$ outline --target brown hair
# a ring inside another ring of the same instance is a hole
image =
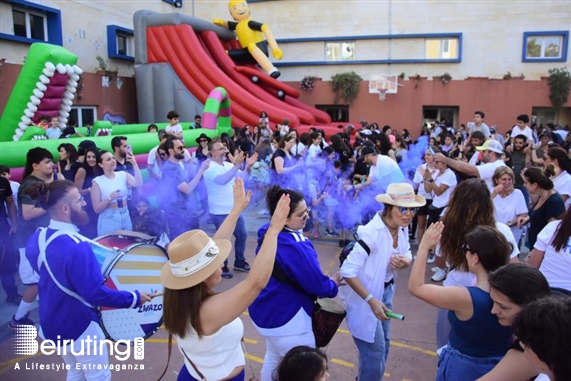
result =
[[[200,319],[200,309],[203,302],[215,293],[202,282],[192,287],[180,290],[165,289],[163,300],[163,319],[165,327],[169,332],[182,338],[190,334],[192,328],[196,333],[200,339],[204,333]]]
[[[473,252],[478,255],[481,264],[487,272],[492,272],[507,264],[510,258],[510,254],[513,249],[512,244],[508,242],[504,235],[494,227],[488,226],[478,226],[466,234],[465,240]]]
[[[531,184],[537,184],[541,189],[545,190],[549,190],[553,189],[554,185],[550,177],[555,174],[553,166],[546,166],[548,167],[544,170],[535,167],[529,168],[523,173],[523,177]]]
[[[485,182],[480,179],[469,179],[459,183],[453,192],[449,202],[448,208],[443,218],[444,228],[440,242],[441,248],[441,252],[449,263],[452,269],[457,269],[460,271],[468,271],[467,261],[465,256],[461,249],[462,245],[465,241],[465,235],[478,225],[495,227],[494,208],[490,192]]]
[[[568,208],[553,237],[551,244],[557,252],[561,251],[565,246],[566,248],[567,243],[570,239],[571,233],[571,208]]]
[[[75,184],[71,181],[67,180],[61,180],[59,181],[55,181],[48,184],[44,182],[31,184],[26,192],[33,200],[37,200],[43,209],[48,210],[57,204],[57,202],[67,195],[68,192],[73,188],[75,188]]]

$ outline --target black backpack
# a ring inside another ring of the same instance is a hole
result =
[[[352,251],[355,245],[358,244],[366,251],[367,255],[370,255],[370,249],[369,247],[363,240],[359,239],[357,234],[356,233],[352,236],[354,236],[354,240],[348,243],[342,250],[339,256],[340,266],[341,267],[343,263]]]

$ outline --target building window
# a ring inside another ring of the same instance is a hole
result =
[[[40,41],[47,42],[51,44],[62,46],[63,42],[62,38],[61,17],[61,12],[57,9],[47,7],[23,0],[0,0],[2,2],[6,2],[12,6],[12,16],[13,34],[0,33],[0,39],[30,44]]]
[[[17,9],[13,9],[12,13],[14,22],[14,35],[26,38],[47,41],[47,24],[45,15]]]
[[[326,61],[348,61],[355,60],[355,42],[326,42]]]
[[[97,119],[97,110],[95,106],[75,106],[71,108],[69,119],[74,119],[79,127],[84,127],[88,125],[88,124],[92,126]]]
[[[560,32],[524,32],[523,51],[522,62],[565,62],[567,58],[567,49],[569,33],[568,31],[564,31]]]
[[[115,25],[108,25],[107,28],[108,54],[109,58],[118,59],[129,61],[134,61],[134,35],[133,30]]]
[[[425,59],[458,59],[459,55],[458,43],[458,39],[455,38],[451,39],[425,39]]]
[[[349,122],[349,107],[345,105],[316,105],[317,109],[324,111],[329,114],[333,122]]]

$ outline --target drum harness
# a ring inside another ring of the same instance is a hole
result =
[[[72,231],[60,230],[55,231],[46,241],[47,228],[41,228],[40,231],[38,240],[39,250],[39,254],[37,262],[38,271],[43,263],[44,264],[48,273],[56,285],[64,292],[70,296],[74,297],[88,307],[95,308],[95,307],[83,299],[81,296],[62,285],[56,278],[50,268],[46,258],[46,250],[50,243],[60,236],[67,235],[77,243],[81,241]]]

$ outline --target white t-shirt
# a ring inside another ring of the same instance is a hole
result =
[[[480,178],[484,180],[488,186],[490,192],[493,192],[494,186],[492,179],[493,175],[495,171],[498,167],[505,166],[505,163],[501,159],[497,159],[494,163],[487,163],[476,166],[479,173]]]
[[[443,286],[464,286],[466,287],[475,285],[476,281],[476,278],[474,274],[468,272],[458,271],[454,269],[450,270],[446,278],[443,283]],[[513,234],[508,226],[500,222],[496,222],[496,228],[504,235],[508,242],[512,244],[513,249],[510,255],[510,259],[517,257],[520,253],[518,245],[514,238]],[[440,245],[438,245],[435,250],[435,255],[442,256],[440,249]]]
[[[165,129],[166,132],[172,134],[181,134],[183,131],[181,126],[178,122],[177,124],[167,126]]]
[[[571,259],[571,237],[569,237],[566,246],[561,249],[558,253],[551,244],[551,242],[561,221],[554,221],[547,224],[538,235],[534,248],[545,253],[544,257],[539,269],[546,278],[550,286],[571,291]]]
[[[403,172],[395,161],[389,157],[384,155],[378,154],[376,157],[376,163],[370,167],[370,176],[375,183],[381,182],[382,186],[386,188],[389,184],[396,183],[400,183],[405,181],[405,178]]]
[[[225,184],[219,184],[215,183],[215,178],[226,173],[234,167],[233,163],[225,162],[221,165],[215,162],[211,162],[209,168],[204,172],[203,176],[208,195],[209,213],[215,215],[225,215],[229,214],[234,204],[233,191],[234,178]]]
[[[514,220],[516,215],[528,213],[528,209],[522,192],[518,189],[514,189],[507,197],[503,198],[499,195],[496,195],[493,200],[495,212],[495,217],[498,222],[506,223]]]
[[[564,171],[560,175],[555,178],[551,178],[554,184],[554,188],[561,196],[565,195],[569,197],[564,203],[567,210],[571,204],[571,176],[568,172]]]
[[[434,194],[426,192],[423,180],[424,176],[424,171],[427,167],[426,163],[421,165],[420,165],[414,175],[413,180],[414,183],[419,184],[417,194],[426,198],[427,199],[432,199]],[[431,172],[432,178],[434,178],[437,172],[436,168],[429,171]]]
[[[322,151],[321,147],[318,145],[316,145],[312,144],[311,146],[310,144],[308,151],[307,160],[311,160],[312,159],[317,158]]]
[[[439,195],[434,194],[433,202],[433,206],[437,208],[442,208],[448,205],[449,200],[453,191],[457,184],[457,180],[455,174],[451,169],[447,168],[444,174],[433,176],[434,182],[437,186],[441,186],[443,184],[448,185],[448,189]]]
[[[302,155],[306,149],[305,145],[303,143],[299,142],[292,146],[290,150],[290,153],[294,155]]]
[[[524,130],[521,130],[518,125],[514,126],[512,130],[511,137],[514,138],[519,135],[525,135],[528,140],[526,141],[531,142],[533,142],[533,133],[530,127],[526,126],[525,126]]]

